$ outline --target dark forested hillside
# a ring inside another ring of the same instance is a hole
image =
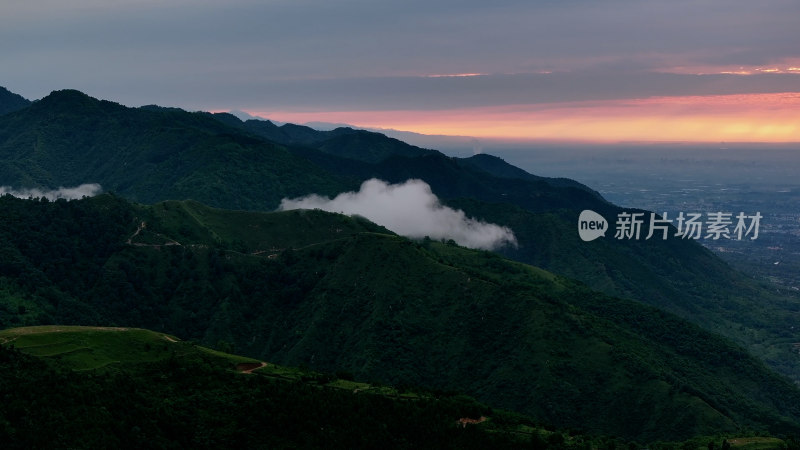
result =
[[[530,427],[530,420],[489,408],[465,396],[411,392],[400,398],[385,389],[371,389],[369,385],[339,380],[334,376],[270,365],[264,369],[247,374],[233,372],[235,361],[245,359],[227,355],[145,330],[74,327],[34,327],[0,332],[0,440],[4,449],[54,448],[268,448],[375,448],[390,441],[397,449],[410,448],[529,448],[531,441],[543,442],[552,435],[564,441],[563,435]],[[459,426],[459,418],[478,420],[490,414],[490,421],[479,426]],[[97,363],[100,356],[110,355],[124,361],[103,361],[96,367],[84,363]],[[571,437],[568,448],[581,448],[584,440]],[[365,392],[354,393],[350,385],[360,386]],[[525,433],[512,433],[521,428]]]
[[[327,371],[346,370],[361,379],[461,391],[494,405],[526,413],[545,425],[636,439],[679,439],[748,427],[780,434],[798,432],[800,391],[736,346],[664,312],[630,301],[609,297],[539,269],[506,260],[496,255],[432,241],[411,242],[361,219],[316,211],[269,213],[225,212],[190,202],[168,202],[152,206],[133,205],[118,197],[104,195],[90,199],[54,202],[0,198],[6,219],[0,225],[2,327],[51,323],[145,327],[276,363],[308,366]]]

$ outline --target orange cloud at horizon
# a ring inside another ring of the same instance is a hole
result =
[[[800,93],[794,93],[667,97],[657,97],[644,99],[482,107],[449,110],[353,111],[315,112],[247,111],[252,114],[280,121],[298,123],[318,121],[323,122],[346,123],[365,128],[388,128],[427,134],[530,140],[611,142],[624,141],[737,142],[800,142]]]

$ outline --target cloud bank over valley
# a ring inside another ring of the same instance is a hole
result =
[[[101,193],[102,189],[101,185],[94,183],[82,184],[76,187],[62,187],[52,190],[44,190],[36,188],[28,189],[14,189],[8,186],[0,186],[0,196],[9,195],[20,198],[45,198],[51,201],[59,199],[64,199],[69,200],[80,199],[84,197],[92,197]]]

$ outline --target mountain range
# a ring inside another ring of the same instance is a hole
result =
[[[358,379],[464,392],[486,403],[528,414],[547,426],[647,440],[678,439],[747,427],[782,434],[800,431],[800,391],[738,347],[675,316],[637,302],[605,296],[581,284],[497,255],[430,240],[413,242],[365,220],[321,211],[305,210],[265,213],[213,209],[193,201],[169,201],[146,207],[108,194],[77,201],[30,201],[7,196],[0,198],[7,219],[0,228],[3,258],[2,327],[45,324],[140,327],[166,333],[274,363],[353,373]]]
[[[0,258],[0,327],[54,323],[149,328],[276,363],[307,366],[327,371],[346,370],[363,379],[462,391],[492,405],[523,412],[548,425],[642,440],[677,439],[746,427],[782,434],[798,433],[800,393],[788,379],[800,380],[800,358],[792,347],[800,338],[792,327],[800,304],[792,293],[780,292],[737,272],[692,240],[579,240],[576,228],[579,211],[590,209],[612,218],[622,211],[588,187],[568,179],[538,177],[488,155],[454,158],[375,133],[347,127],[323,132],[301,126],[153,106],[130,108],[66,89],[29,104],[5,93],[0,99],[0,181],[14,188],[50,189],[96,182],[112,194],[74,202],[32,201],[3,197]],[[373,177],[393,184],[416,178],[425,182],[443,204],[482,220],[511,228],[519,244],[491,252],[471,250],[432,239],[409,240],[367,220],[318,211],[274,211],[283,199],[315,194],[330,196],[354,190]]]

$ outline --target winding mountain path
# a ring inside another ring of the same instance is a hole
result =
[[[267,362],[262,362],[258,363],[241,363],[237,364],[236,369],[242,373],[252,374],[253,371],[261,368],[267,366]]]
[[[181,244],[174,240],[170,239],[163,235],[156,233],[155,235],[163,238],[165,242],[162,244],[150,244],[135,242],[132,240],[137,237],[140,233],[140,232],[146,228],[146,222],[142,221],[138,226],[136,231],[130,236],[126,242],[129,245],[143,247],[152,247],[159,248],[163,246],[181,246]]]

